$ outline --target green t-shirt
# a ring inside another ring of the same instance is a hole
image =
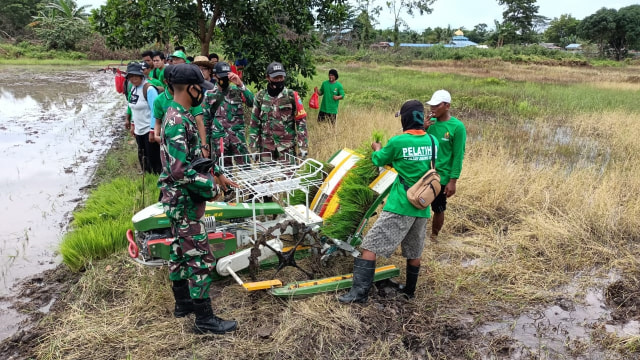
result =
[[[165,68],[164,67],[161,69],[153,69],[149,75],[150,78],[158,80],[161,85],[159,86],[165,87],[164,82],[164,72]]]
[[[425,134],[419,135],[404,133],[404,134],[392,137],[386,145],[378,151],[373,152],[372,157],[373,163],[377,166],[391,165],[397,172],[398,176],[393,183],[383,210],[400,215],[429,218],[430,216],[430,207],[423,209],[419,209],[413,206],[407,198],[407,194],[404,186],[400,181],[401,177],[405,182],[408,187],[412,186],[416,181],[430,169],[430,162],[432,158],[431,149],[431,138]],[[438,142],[435,143],[436,155],[438,159],[439,151]]]
[[[332,114],[337,114],[338,112],[339,100],[334,100],[333,97],[335,95],[340,95],[344,98],[345,94],[342,85],[336,80],[333,84],[328,80],[324,81],[319,89],[319,95],[323,96],[319,110],[325,113]]]
[[[464,125],[461,121],[454,117],[450,117],[449,121],[437,121],[432,125],[428,127],[427,132],[435,137],[439,144],[437,155],[436,169],[441,178],[441,184],[446,185],[450,179],[458,179],[461,173],[463,160],[465,151],[466,135],[466,130]]]
[[[168,108],[173,101],[173,97],[168,89],[162,93],[158,95],[153,104],[153,114],[155,119],[163,119],[166,112]],[[200,105],[195,107],[191,107],[188,112],[195,117],[204,113]]]

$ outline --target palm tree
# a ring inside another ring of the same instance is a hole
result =
[[[48,3],[45,7],[52,10],[54,14],[54,16],[58,14],[67,19],[74,19],[81,20],[85,21],[89,15],[86,11],[89,5],[78,7],[74,0],[54,0]]]

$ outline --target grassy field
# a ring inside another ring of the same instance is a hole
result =
[[[610,359],[639,357],[640,335],[618,335],[605,331],[605,320],[587,325],[590,336],[578,339],[568,336],[560,353],[544,345],[544,333],[537,347],[520,343],[513,337],[479,331],[483,324],[518,316],[522,312],[562,302],[582,304],[587,288],[597,287],[620,320],[637,318],[639,301],[640,180],[634,174],[640,173],[640,101],[640,80],[637,67],[553,67],[478,60],[474,62],[428,62],[414,67],[392,67],[359,64],[326,64],[318,70],[317,86],[331,67],[337,68],[347,95],[335,127],[315,122],[316,111],[309,110],[310,156],[324,161],[340,147],[355,148],[370,140],[373,132],[381,129],[388,137],[401,133],[399,119],[393,116],[403,102],[413,98],[426,101],[434,90],[447,88],[453,96],[452,113],[467,125],[468,139],[465,161],[456,196],[450,199],[444,227],[438,243],[427,244],[415,300],[407,302],[375,293],[367,306],[340,306],[332,293],[286,302],[264,293],[246,293],[228,279],[213,286],[214,309],[221,317],[239,320],[239,331],[227,336],[194,336],[191,332],[192,319],[176,319],[171,316],[173,304],[166,268],[145,268],[127,259],[124,248],[102,260],[92,261],[57,310],[38,324],[40,335],[31,355],[40,359],[390,359],[469,359],[492,358],[588,358],[602,354]],[[150,200],[139,200],[141,182],[134,169],[133,144],[124,140],[97,172],[97,180],[122,175],[130,183],[121,189],[108,182],[102,186],[124,198],[122,222]],[[352,260],[347,258],[331,263],[336,273],[351,272]],[[92,197],[87,205],[89,219],[105,205]],[[390,259],[381,259],[378,264],[395,264],[404,270],[404,259],[397,253]],[[287,268],[281,278],[285,281],[300,276]],[[615,277],[614,287],[600,281]]]

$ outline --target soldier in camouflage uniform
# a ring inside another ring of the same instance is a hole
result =
[[[170,251],[169,277],[173,284],[172,290],[176,301],[174,315],[181,318],[192,312],[196,313],[195,332],[225,333],[236,329],[238,322],[222,320],[213,314],[209,297],[209,289],[211,281],[210,273],[215,266],[215,258],[210,248],[206,231],[202,221],[205,211],[205,199],[213,199],[218,195],[219,189],[210,173],[198,173],[190,164],[202,156],[200,140],[194,116],[189,113],[189,108],[201,104],[203,96],[202,88],[213,89],[213,84],[205,81],[198,67],[190,64],[181,64],[174,67],[171,74],[171,79],[174,90],[174,97],[166,113],[162,127],[161,157],[163,169],[157,184],[162,190],[162,201],[165,212],[170,221],[174,238]]]
[[[270,152],[274,160],[287,153],[293,156],[307,157],[308,147],[306,120],[306,113],[297,92],[284,87],[284,81],[286,74],[282,64],[273,61],[267,68],[267,77],[268,83],[267,88],[259,91],[255,97],[249,131],[249,147],[251,152]]]
[[[234,156],[235,164],[243,164],[247,162],[243,156],[236,156],[248,154],[245,133],[245,127],[243,103],[251,107],[254,103],[254,94],[246,88],[239,76],[231,72],[231,68],[227,62],[216,62],[214,69],[214,75],[217,81],[217,86],[212,90],[206,92],[203,106],[205,126],[209,143],[213,153],[219,158],[221,154],[219,143],[223,138],[224,156]],[[231,158],[225,158],[225,165],[232,165]]]

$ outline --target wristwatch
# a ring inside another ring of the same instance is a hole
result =
[[[202,144],[201,148],[208,151],[210,150],[210,146],[207,144],[203,145]]]

